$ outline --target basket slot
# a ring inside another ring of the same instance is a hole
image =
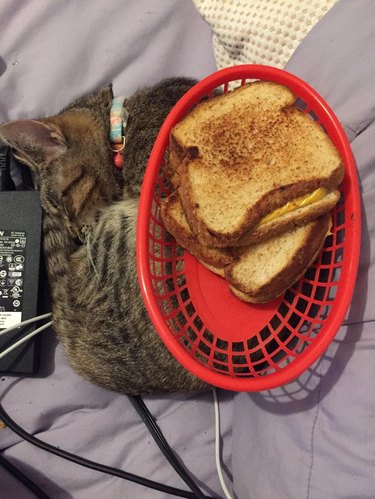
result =
[[[170,329],[173,333],[179,333],[181,328],[180,327],[179,323],[178,325],[177,323],[174,317],[175,316],[171,317],[167,320],[166,321]]]

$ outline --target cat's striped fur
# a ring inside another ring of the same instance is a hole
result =
[[[91,381],[110,390],[131,394],[172,391],[185,391],[205,389],[206,385],[182,368],[166,349],[151,324],[141,298],[136,272],[135,253],[135,230],[140,187],[147,160],[157,133],[170,108],[194,84],[191,80],[169,79],[151,88],[141,90],[124,103],[130,114],[126,140],[123,175],[115,172],[108,143],[109,113],[113,90],[109,87],[75,102],[56,117],[35,121],[21,121],[4,124],[0,128],[0,136],[11,145],[18,157],[36,171],[39,180],[41,199],[44,215],[44,250],[53,304],[53,325],[69,359],[75,370]]]

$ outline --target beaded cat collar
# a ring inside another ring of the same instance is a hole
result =
[[[126,141],[125,136],[125,131],[127,124],[129,113],[123,106],[126,97],[121,96],[113,99],[110,114],[110,144],[111,150],[115,153],[113,158],[114,166],[118,169],[122,169],[123,165],[123,160],[122,151],[124,150]]]

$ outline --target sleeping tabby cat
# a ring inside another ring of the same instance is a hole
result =
[[[56,116],[46,119],[9,122],[0,127],[0,137],[12,147],[16,156],[37,174],[43,211],[44,251],[52,296],[53,324],[70,362],[76,371],[91,381],[105,388],[128,394],[138,394],[156,392],[201,390],[208,386],[182,368],[166,349],[152,326],[142,302],[136,273],[135,254],[135,231],[140,188],[147,160],[158,131],[170,109],[194,82],[188,79],[174,78],[162,82],[154,87],[140,90],[124,102],[129,113],[123,169],[120,174],[114,167],[108,141],[110,120],[109,116],[113,95],[109,86],[72,104]]]

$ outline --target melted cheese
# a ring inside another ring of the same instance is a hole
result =
[[[321,200],[326,196],[328,191],[324,188],[318,188],[311,193],[304,196],[300,197],[288,202],[287,204],[273,211],[264,217],[260,220],[259,225],[269,222],[281,216],[296,210],[301,207],[309,205]]]

